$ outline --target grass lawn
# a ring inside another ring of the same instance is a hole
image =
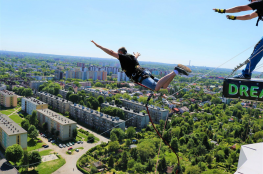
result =
[[[35,168],[35,170],[27,171],[22,171],[20,168],[19,172],[22,174],[52,174],[54,172],[66,163],[65,159],[61,158],[63,157],[58,156],[59,159],[54,160],[46,162],[42,162],[40,165]]]
[[[23,120],[20,116],[16,115],[12,115],[8,118],[10,118],[15,122],[20,125],[21,125],[22,120]]]
[[[27,142],[27,151],[31,151],[34,150],[41,148],[44,143],[37,143],[38,139],[34,140],[28,137]]]
[[[51,152],[54,150],[50,149],[47,149],[49,150],[44,150],[39,152],[40,156],[45,156],[51,154]]]
[[[84,134],[78,131],[78,135],[84,138],[85,141],[87,141],[87,136]]]
[[[15,111],[8,111],[2,110],[4,111],[0,111],[2,114],[9,115],[13,113]]]

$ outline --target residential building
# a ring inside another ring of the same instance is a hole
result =
[[[113,95],[107,91],[102,90],[98,90],[100,91],[90,88],[79,88],[80,91],[83,90],[87,93],[92,95],[93,97],[97,98],[99,96],[103,96],[105,100],[107,98],[105,97],[110,97]]]
[[[122,72],[118,72],[117,75],[117,80],[118,82],[123,81],[129,81],[130,80],[125,73],[126,72],[120,71]]]
[[[167,115],[169,114],[169,110],[163,108],[157,107],[153,105],[149,105],[148,108],[153,121],[153,122],[158,123],[159,123],[160,120],[166,120]],[[137,112],[139,112],[146,109],[144,104],[137,101],[131,100],[120,98],[120,99],[122,102],[122,106],[126,107],[133,110]]]
[[[55,72],[54,76],[55,74],[55,80],[59,80],[63,78],[63,73],[64,75],[63,71],[59,70],[61,69],[56,69]]]
[[[52,107],[52,109],[56,110],[61,113],[64,114],[67,112],[69,112],[70,108],[70,104],[72,104],[72,102],[62,98],[56,96],[49,93],[43,92],[38,92],[37,95],[39,96],[39,100],[40,100],[46,103],[50,106]]]
[[[21,103],[21,107],[22,111],[26,112],[27,114],[32,115],[32,113],[34,110],[41,109],[46,109],[48,108],[48,104],[45,103],[32,97],[28,98],[24,98],[26,97],[22,98]]]
[[[146,128],[149,122],[149,119],[148,114],[147,114],[140,112],[134,111],[126,107],[119,107],[115,105],[112,103],[104,102],[106,103],[102,103],[101,108],[107,107],[111,107],[118,108],[123,110],[125,115],[124,118],[124,120],[127,120],[125,124],[128,126],[132,126],[137,128],[138,129]]]
[[[17,96],[14,92],[6,90],[1,90],[0,93],[0,104],[4,106],[5,107],[16,107],[17,105]]]
[[[6,85],[4,84],[0,84],[0,90],[6,90]]]
[[[41,85],[47,82],[48,81],[31,81],[30,84],[30,88],[33,89],[34,89],[38,91],[40,85]]]
[[[58,138],[63,141],[69,140],[73,138],[73,130],[77,127],[77,123],[49,109],[40,109],[42,110],[37,110],[37,115],[39,122],[39,126],[41,126],[44,124],[42,123],[47,123],[48,131],[48,132],[52,132],[52,128],[53,130],[54,128],[55,132],[58,131]]]
[[[27,131],[25,130],[16,123],[11,119],[7,116],[3,114],[1,114],[0,117],[0,144],[3,148],[4,149],[15,144],[19,144],[21,146],[23,150],[27,150]]]
[[[115,117],[107,115],[83,106],[75,104],[71,104],[70,107],[70,115],[76,119],[81,121],[81,122],[85,123],[91,127],[97,129],[101,131],[109,131],[108,133],[110,133],[110,131],[112,128],[120,128],[123,130],[125,130],[125,121],[119,118],[120,117]]]
[[[179,110],[181,114],[185,112],[189,112],[189,109],[188,108],[184,106],[184,107],[179,108]]]
[[[60,88],[59,93],[62,97],[64,99],[66,99],[66,96],[69,91],[65,90],[61,90]]]

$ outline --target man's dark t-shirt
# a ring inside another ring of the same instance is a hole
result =
[[[261,1],[256,1],[249,4],[247,5],[250,7],[254,10],[258,10],[256,11],[259,17],[259,19],[263,20],[262,19],[263,13],[263,1],[259,0]],[[258,25],[258,22],[257,23]]]
[[[131,75],[135,72],[135,68],[138,64],[139,66],[139,63],[135,57],[136,56],[134,56],[130,54],[117,54],[119,55],[119,59],[122,69],[130,79]]]

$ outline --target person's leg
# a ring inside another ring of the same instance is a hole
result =
[[[171,73],[161,78],[157,83],[156,88],[155,86],[155,91],[159,91],[160,89],[160,88],[164,87],[162,88],[167,88],[167,87],[170,83],[175,76],[176,76],[175,72],[171,72]],[[166,86],[166,87],[164,86],[165,84]]]
[[[262,38],[257,44],[254,49],[254,50],[249,59],[253,59],[246,65],[246,67],[243,71],[242,69],[242,74],[246,77],[251,77],[251,74],[260,60],[262,59],[263,55],[263,36]]]

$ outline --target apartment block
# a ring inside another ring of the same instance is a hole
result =
[[[0,144],[4,149],[15,144],[19,144],[24,149],[22,150],[27,150],[27,131],[25,130],[16,123],[11,119],[7,116],[3,114],[1,114],[0,117]]]
[[[83,106],[75,104],[71,104],[70,107],[70,115],[75,118],[84,122],[93,128],[98,129],[101,131],[105,131],[110,130],[113,128],[120,128],[123,130],[125,130],[125,121],[121,119],[118,118],[120,117],[115,117],[107,115]]]
[[[147,114],[140,112],[135,111],[130,109],[126,107],[119,107],[117,106],[112,103],[105,102],[104,104],[103,102],[101,106],[102,108],[107,107],[112,107],[122,109],[124,112],[125,116],[124,120],[127,120],[125,124],[128,126],[132,126],[137,128],[138,129],[146,128],[149,122],[149,119],[148,114]]]
[[[122,72],[118,72],[117,75],[117,80],[118,82],[123,81],[129,81],[130,80],[125,73],[126,72],[120,71]]]
[[[61,69],[56,69],[54,74],[55,76],[55,80],[59,80],[63,78],[63,71],[59,70]]]
[[[39,100],[40,100],[48,104],[48,105],[52,106],[53,109],[57,109],[59,113],[65,114],[65,112],[69,112],[70,108],[70,104],[72,104],[72,102],[62,98],[56,96],[49,93],[43,92],[38,92],[37,95],[39,96]]]
[[[58,138],[63,141],[69,140],[73,138],[73,131],[77,126],[76,122],[69,119],[49,109],[40,109],[42,110],[37,110],[37,115],[39,122],[39,126],[41,126],[44,124],[42,123],[47,123],[48,127],[48,132],[52,132],[52,129],[56,130],[54,131],[59,131]]]
[[[105,99],[107,98],[105,97],[110,97],[113,95],[108,93],[110,92],[102,90],[98,91],[94,89],[90,88],[79,88],[79,90],[84,90],[87,94],[91,94],[93,97],[97,98],[99,96],[103,96],[104,98]]]
[[[30,88],[33,89],[34,89],[38,91],[40,85],[41,85],[47,82],[48,81],[31,81],[30,84]]]
[[[148,108],[151,116],[154,123],[159,123],[160,120],[165,120],[168,114],[169,114],[169,110],[163,108],[157,107],[153,105],[149,105]],[[144,104],[137,101],[131,100],[120,98],[120,99],[122,102],[122,106],[126,107],[133,110],[137,112],[139,112],[146,109]]]
[[[21,103],[21,107],[23,111],[30,115],[32,115],[32,112],[35,110],[42,109],[46,109],[48,108],[48,104],[34,98],[33,97],[27,98],[23,97],[25,98],[22,98]]]
[[[17,105],[17,95],[13,92],[6,90],[1,90],[0,93],[0,104],[4,106],[5,107],[16,107]]]
[[[66,96],[69,91],[65,90],[61,90],[60,88],[59,93],[62,97],[64,99],[66,99]]]

